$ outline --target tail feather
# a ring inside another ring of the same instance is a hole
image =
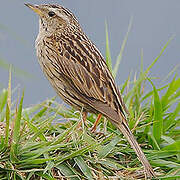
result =
[[[144,167],[144,168],[146,172],[146,174],[149,178],[156,177],[155,173],[154,173],[153,169],[150,164],[142,150],[134,136],[128,126],[123,122],[122,123],[118,125],[116,123],[116,125],[118,128],[123,134],[127,139],[130,144],[136,153],[138,157],[138,158]]]
[[[97,110],[110,120],[123,134],[127,139],[130,144],[136,153],[139,159],[143,165],[146,172],[146,174],[149,178],[156,177],[154,172],[149,162],[143,152],[141,148],[135,138],[128,126],[127,123],[124,113],[121,112],[123,111],[118,112],[111,109],[113,108],[108,105],[110,104],[104,104],[103,102],[97,101],[92,101],[88,100],[88,102],[90,105],[92,107]],[[121,106],[124,107],[125,105]]]

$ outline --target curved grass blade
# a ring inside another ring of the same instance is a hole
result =
[[[146,77],[150,70],[159,59],[169,44],[172,40],[174,36],[172,37],[171,37],[163,47],[160,52],[159,54],[147,69],[142,73],[141,73],[140,77],[136,80],[136,82],[133,87],[131,91],[130,90],[125,98],[125,101],[127,105],[128,106],[130,102],[131,98],[130,98],[134,93],[137,89],[138,87],[142,82],[142,81],[146,79]]]
[[[172,75],[177,71],[178,71],[178,70],[180,66],[180,64],[177,64],[168,74],[161,82],[162,83],[164,83],[167,79],[168,81],[168,78]]]
[[[153,125],[153,135],[157,143],[160,144],[160,140],[163,133],[163,120],[162,105],[159,97],[158,92],[152,81],[148,78],[149,81],[153,87],[154,104],[154,110]]]
[[[112,72],[112,63],[110,51],[109,44],[108,30],[107,23],[105,23],[106,31],[106,62],[108,67],[111,72]]]
[[[81,156],[77,156],[79,157],[75,157],[74,159],[76,163],[81,170],[84,175],[89,179],[93,179],[93,177],[91,171],[91,170],[88,166],[84,160]]]
[[[5,106],[7,101],[8,91],[9,90],[3,89],[0,96],[0,114],[2,112]]]
[[[175,151],[179,151],[180,154],[180,139],[179,141],[175,141],[175,142],[167,146],[166,146],[161,150]]]
[[[162,100],[161,99],[163,109],[165,109],[165,108],[169,103],[169,102],[173,100],[172,98],[170,99],[171,96],[176,93],[176,92],[180,87],[180,78],[176,79],[176,75],[171,82],[170,84],[169,82],[169,86],[165,94],[163,95]]]
[[[18,144],[20,136],[20,125],[22,112],[22,108],[24,96],[24,90],[19,104],[18,111],[16,117],[14,121],[14,127],[13,131],[12,142],[10,152],[11,159],[12,161],[16,161],[17,159],[17,152]]]
[[[133,170],[138,169],[136,168],[127,168],[118,163],[113,161],[108,158],[104,158],[106,159],[98,160],[97,159],[97,163],[102,164],[104,166],[105,166],[118,170],[118,169]]]
[[[47,173],[39,172],[34,173],[36,174],[40,177],[47,180],[56,180],[56,179],[52,177],[52,176]]]
[[[116,136],[110,143],[105,146],[102,146],[100,151],[98,153],[98,157],[100,158],[104,158],[105,157],[113,150],[116,145],[120,140],[119,136]]]
[[[75,151],[70,154],[63,157],[59,157],[55,158],[56,162],[54,163],[57,165],[61,163],[66,160],[71,159],[78,156],[82,155],[90,150],[96,148],[94,147],[98,145],[96,144],[90,144],[90,145],[83,148]]]
[[[10,66],[9,71],[9,75],[8,90],[7,100],[6,113],[6,122],[5,137],[5,147],[6,147],[8,146],[9,134],[10,117],[11,113],[11,70],[12,66]]]
[[[79,173],[72,167],[66,163],[63,163],[58,165],[55,167],[61,171],[61,172],[65,177],[66,178],[73,180],[80,180]]]
[[[154,160],[150,161],[153,163],[151,164],[154,164],[159,167],[163,167],[174,168],[180,168],[180,164],[172,161],[167,160],[157,159],[158,160]]]
[[[122,59],[123,51],[124,53],[125,46],[127,42],[129,34],[130,31],[132,26],[133,18],[131,18],[128,26],[128,30],[123,41],[119,54],[117,58],[116,63],[113,69],[112,73],[114,77],[116,77],[119,67],[120,63]]]

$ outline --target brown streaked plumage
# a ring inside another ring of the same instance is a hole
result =
[[[37,5],[25,4],[39,15],[40,19],[39,24],[40,24],[39,33],[36,42],[37,56],[42,69],[46,76],[57,93],[64,101],[79,110],[83,108],[85,112],[98,113],[103,115],[109,119],[124,135],[128,140],[144,167],[147,176],[151,178],[155,175],[154,171],[146,158],[140,147],[129,128],[126,119],[126,114],[128,112],[124,104],[119,91],[115,84],[113,76],[109,70],[103,57],[96,47],[85,34],[79,24],[75,16],[67,9],[59,5]]]

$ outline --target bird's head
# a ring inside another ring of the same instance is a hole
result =
[[[67,9],[59,5],[55,5],[47,4],[40,5],[24,4],[28,7],[31,8],[34,12],[38,14],[40,18],[40,30],[49,33],[53,33],[57,31],[63,31],[67,29],[67,28],[70,30],[75,30],[75,28],[79,27],[79,24],[75,16]]]

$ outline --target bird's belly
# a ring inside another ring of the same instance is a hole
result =
[[[41,56],[39,52],[37,52],[38,56],[38,60],[42,70],[46,77],[49,81],[52,86],[56,92],[64,102],[65,102],[71,106],[73,106],[75,109],[80,110],[83,108],[84,108],[84,104],[78,101],[73,95],[74,94],[70,94],[70,91],[66,85],[67,84],[63,81],[65,80],[61,78],[60,74],[58,74],[57,70],[56,72],[51,62],[45,58],[46,57]]]

